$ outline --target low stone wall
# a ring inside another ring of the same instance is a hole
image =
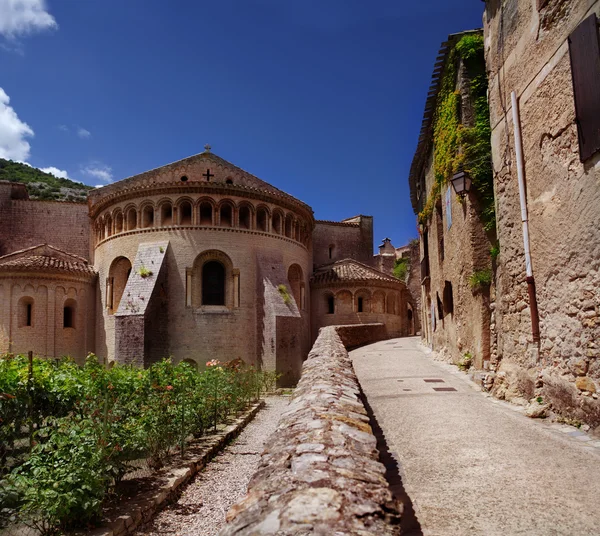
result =
[[[346,349],[351,349],[390,338],[386,326],[382,323],[373,323],[369,324],[339,325],[334,327],[342,342]]]
[[[322,329],[303,367],[302,376],[288,410],[283,415],[277,430],[268,442],[257,471],[250,482],[246,497],[231,508],[227,516],[228,525],[220,532],[220,536],[250,535],[353,534],[380,536],[399,534],[400,506],[393,499],[384,475],[386,468],[379,462],[375,438],[369,425],[369,418],[360,397],[360,388],[342,338],[338,333],[353,333],[345,328],[332,327]]]

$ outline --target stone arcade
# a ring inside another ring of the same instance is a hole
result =
[[[0,183],[0,242],[0,352],[27,352],[50,357],[70,355],[80,362],[88,352],[95,352],[103,360],[147,365],[169,355],[201,365],[211,359],[229,360],[236,358],[283,374],[282,384],[294,384],[319,327],[338,322],[338,316],[347,324],[379,322],[387,326],[387,337],[409,334],[408,311],[414,304],[404,283],[374,268],[372,217],[360,216],[340,222],[316,222],[311,207],[211,153],[209,147],[205,152],[97,189],[89,194],[87,205],[29,200],[25,186],[15,183]]]

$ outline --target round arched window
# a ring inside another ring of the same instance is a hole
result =
[[[225,305],[225,268],[219,261],[210,261],[203,265],[202,276],[202,305]]]

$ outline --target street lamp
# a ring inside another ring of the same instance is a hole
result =
[[[457,195],[465,197],[470,190],[472,182],[471,177],[466,173],[462,170],[455,173],[451,180],[452,185]]]

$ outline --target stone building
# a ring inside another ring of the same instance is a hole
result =
[[[442,46],[436,61],[431,88],[427,99],[420,137],[410,170],[409,181],[413,209],[418,217],[420,236],[420,296],[422,315],[421,336],[429,346],[456,363],[471,356],[477,368],[487,367],[490,359],[490,313],[489,284],[492,262],[490,251],[494,238],[492,180],[489,147],[489,130],[484,130],[489,119],[485,96],[485,73],[482,35],[480,30],[451,35]],[[453,189],[451,178],[466,175],[472,177],[473,187],[461,197]]]
[[[372,268],[372,217],[360,216],[340,222],[315,221],[311,207],[208,151],[94,190],[88,196],[88,204],[31,201],[23,184],[0,182],[0,335],[0,352],[24,352],[31,350],[40,355],[53,357],[68,354],[80,360],[91,350],[104,360],[147,365],[169,355],[200,365],[211,359],[229,360],[237,358],[283,374],[282,384],[294,383],[319,327],[330,324],[331,316],[319,303],[311,304],[310,276],[323,265],[360,267],[360,290],[365,293],[364,313],[342,318],[345,323],[386,322],[389,336],[407,335],[405,284]],[[338,295],[338,313],[344,311],[345,295]],[[355,278],[345,288],[354,290]],[[373,296],[384,301],[370,304]]]
[[[489,78],[489,93],[495,186],[498,219],[497,228],[500,247],[496,278],[495,338],[497,347],[493,359],[499,362],[494,392],[507,398],[540,396],[564,415],[596,426],[600,425],[600,406],[596,392],[600,385],[600,54],[598,30],[599,0],[487,0],[484,17],[485,55]],[[528,237],[530,256],[527,269],[522,219],[528,219]],[[520,128],[522,143],[515,139],[515,122]],[[517,148],[522,151],[522,162],[517,159]],[[519,189],[519,173],[524,187]]]

